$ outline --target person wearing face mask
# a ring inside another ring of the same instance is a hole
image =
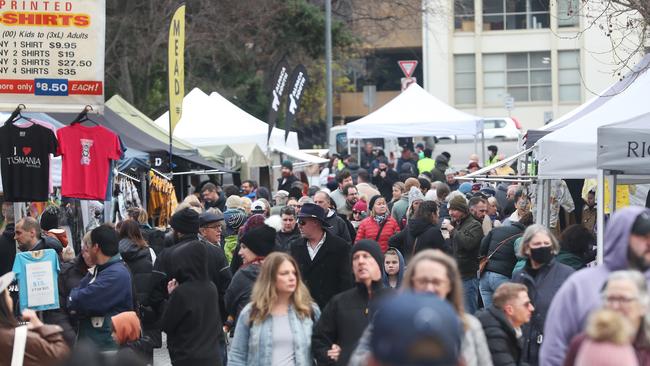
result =
[[[539,349],[544,340],[544,325],[549,307],[553,298],[566,279],[576,271],[572,268],[556,261],[555,256],[560,250],[559,244],[551,232],[544,226],[537,224],[533,224],[526,229],[522,238],[522,244],[520,248],[520,254],[527,257],[526,264],[523,269],[514,273],[511,281],[523,284],[527,287],[529,296],[536,309],[529,322],[522,327],[523,347],[522,360],[531,365],[538,365]]]

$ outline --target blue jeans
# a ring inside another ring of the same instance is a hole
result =
[[[485,271],[483,275],[480,280],[480,291],[482,300],[485,308],[487,308],[492,305],[492,298],[495,291],[500,285],[506,282],[510,282],[510,278],[501,274],[493,272]]]
[[[462,281],[465,312],[472,315],[478,310],[478,300],[479,282],[478,278],[472,278]]]

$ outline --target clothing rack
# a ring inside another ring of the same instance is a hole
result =
[[[153,168],[150,168],[151,172],[152,171],[161,177],[167,180],[171,180],[167,175]]]
[[[213,169],[209,170],[192,171],[182,172],[177,172],[171,173],[172,176],[183,175],[189,175],[218,174],[225,174],[227,173],[217,169]]]
[[[140,183],[141,181],[141,180],[131,176],[125,173],[118,171],[118,175],[125,177],[127,179]]]
[[[71,124],[80,123],[85,121],[88,120],[88,112],[93,111],[93,109],[91,105],[86,105],[84,108],[71,123]]]

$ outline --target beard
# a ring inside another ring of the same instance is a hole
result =
[[[640,271],[643,272],[647,271],[650,267],[650,263],[646,260],[644,255],[640,256],[633,252],[632,250],[628,249],[628,262],[630,266],[631,267]]]

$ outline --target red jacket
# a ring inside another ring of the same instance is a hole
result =
[[[355,243],[363,239],[367,239],[376,240],[380,227],[373,217],[368,217],[361,221],[357,233]],[[400,231],[398,223],[392,216],[388,215],[388,220],[384,225],[378,240],[383,253],[389,248],[389,240],[392,235]]]

